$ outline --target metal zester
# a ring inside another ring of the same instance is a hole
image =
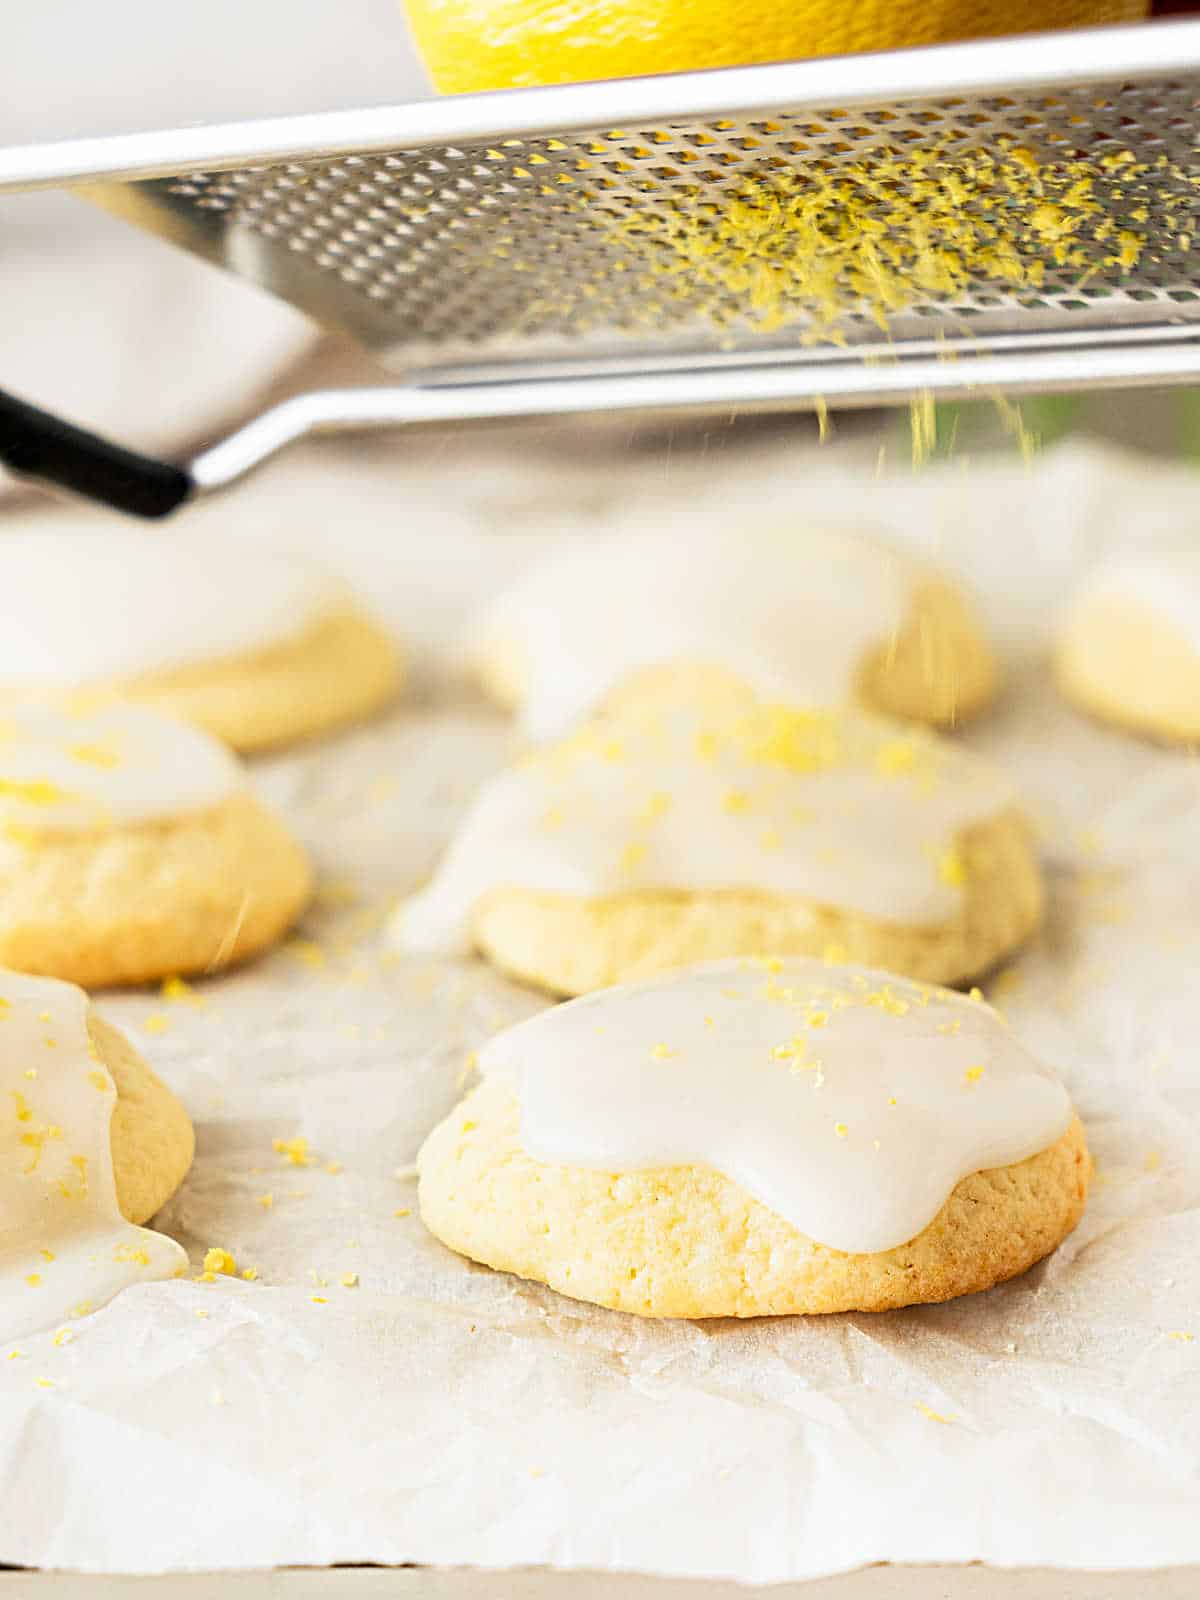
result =
[[[331,429],[621,409],[728,410],[902,403],[920,395],[1061,390],[1200,381],[1200,292],[1194,262],[1200,219],[1200,21],[1084,31],[798,63],[539,90],[0,151],[0,191],[64,186],[254,282],[358,340],[400,375],[396,386],[316,393],[284,403],[182,467],[149,461],[0,395],[0,457],[10,465],[141,515],[163,515],[191,495],[225,486],[301,434]]]

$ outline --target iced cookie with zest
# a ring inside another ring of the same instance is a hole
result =
[[[481,621],[471,644],[479,675],[494,699],[519,710],[525,731],[536,741],[562,735],[617,694],[622,700],[654,698],[674,680],[724,670],[766,696],[807,704],[859,704],[897,717],[939,725],[965,720],[988,704],[997,690],[997,665],[969,596],[947,576],[885,545],[847,532],[793,527],[764,532],[733,530],[612,535],[563,548],[511,586]]]
[[[60,516],[7,532],[0,544],[0,708],[77,690],[118,696],[185,718],[241,750],[255,750],[311,736],[368,714],[394,694],[401,677],[399,648],[341,583],[297,556],[239,538],[215,536],[211,531],[159,533]]]
[[[103,1306],[128,1285],[184,1275],[188,1257],[175,1241],[140,1226],[163,1206],[185,1177],[193,1154],[193,1131],[185,1110],[120,1034],[93,1014],[86,995],[73,985],[0,971],[0,1324],[0,1339],[8,1340],[59,1325]]]
[[[145,708],[118,705],[91,711],[84,702],[79,708],[24,707],[0,713],[0,964],[95,987],[220,968],[265,947],[283,934],[308,900],[312,880],[306,856],[280,819],[254,798],[238,760],[205,732]]]
[[[758,952],[833,955],[948,984],[972,978],[1018,946],[1039,922],[1042,884],[1025,822],[1008,783],[992,767],[941,740],[853,712],[813,711],[764,702],[728,684],[722,692],[623,711],[535,754],[486,785],[460,826],[429,886],[397,911],[393,938],[409,952],[461,954],[475,947],[505,971],[559,994],[575,994],[700,960]]]
[[[1055,1248],[1079,1221],[1086,1199],[1090,1166],[1084,1136],[1063,1085],[1020,1046],[997,1015],[981,1001],[868,969],[772,959],[713,963],[592,995],[543,1013],[494,1037],[479,1055],[482,1083],[430,1134],[419,1156],[421,1214],[431,1232],[462,1255],[603,1306],[647,1316],[704,1317],[883,1310],[983,1290],[1025,1270]]]

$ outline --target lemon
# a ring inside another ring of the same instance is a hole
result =
[[[1147,13],[1147,0],[926,0],[921,4],[892,0],[406,0],[411,29],[437,89],[449,93],[554,84],[788,60],[935,43],[978,37],[1137,20]]]

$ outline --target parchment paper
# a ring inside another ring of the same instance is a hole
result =
[[[1063,587],[1102,544],[1200,520],[1200,487],[1186,474],[1147,470],[1074,448],[1027,472],[1013,465],[875,481],[854,448],[818,456],[778,435],[751,450],[617,458],[599,436],[565,468],[549,445],[449,444],[431,467],[314,450],[198,516],[236,522],[250,538],[291,540],[341,567],[414,643],[414,692],[390,718],[254,769],[316,853],[324,888],[296,943],[180,1002],[149,993],[100,1000],[186,1100],[198,1127],[196,1167],[158,1224],[185,1242],[198,1271],[206,1247],[219,1244],[259,1277],[142,1286],[77,1325],[67,1343],[40,1336],[0,1355],[0,1560],[124,1572],[359,1561],[604,1566],[767,1581],[823,1574],[877,1559],[1133,1568],[1200,1560],[1200,1054],[1195,1043],[1200,922],[1200,784],[1191,760],[1089,725],[1056,701],[1041,656]],[[423,1232],[409,1169],[424,1133],[455,1101],[468,1052],[492,1031],[543,1003],[473,964],[404,962],[385,950],[380,919],[429,869],[476,782],[504,758],[508,729],[456,682],[454,643],[472,606],[546,541],[630,521],[762,518],[827,513],[878,521],[974,575],[1011,664],[1009,693],[969,741],[1011,765],[1041,822],[1052,891],[1051,919],[1034,948],[987,987],[1021,1036],[1066,1075],[1093,1140],[1099,1176],[1085,1223],[1055,1257],[1007,1287],[947,1305],[874,1316],[657,1325],[589,1308],[459,1260]],[[272,1146],[302,1136],[312,1164],[294,1166]]]

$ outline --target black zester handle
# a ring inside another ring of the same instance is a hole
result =
[[[0,459],[13,473],[45,481],[133,516],[155,519],[167,516],[186,500],[194,487],[191,477],[181,467],[125,449],[0,390]]]

